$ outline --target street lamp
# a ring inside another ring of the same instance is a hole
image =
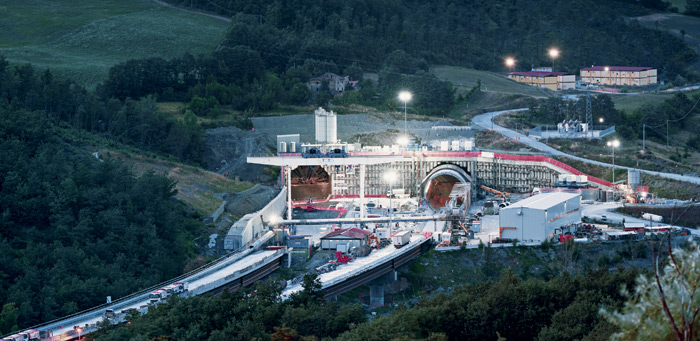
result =
[[[515,64],[515,62],[514,58],[510,57],[509,57],[505,59],[505,63],[506,65],[512,73],[512,70]]]
[[[600,117],[602,118],[599,118],[599,122],[602,124],[604,122],[604,118]]]
[[[620,144],[619,140],[613,140],[607,142],[607,146],[612,147],[612,158],[613,170],[612,179],[613,185],[614,187],[615,171],[615,148],[619,147],[621,145]]]
[[[555,48],[551,48],[548,52],[549,55],[552,60],[552,71],[554,71],[554,60],[559,57],[560,52],[559,50]]]
[[[404,135],[408,136],[407,135],[407,102],[411,100],[412,99],[412,95],[410,92],[406,91],[401,91],[398,96],[400,100],[404,102],[404,114],[405,118],[404,127]]]
[[[81,327],[77,327],[76,330],[77,331],[79,336],[78,340],[80,341],[81,339],[81,334],[83,330]]]
[[[393,195],[393,184],[396,180],[397,178],[397,174],[395,171],[391,170],[384,173],[383,177],[386,182],[389,183],[390,187],[389,193],[390,205],[389,209],[390,215],[389,228],[391,228],[393,217],[392,197]]]

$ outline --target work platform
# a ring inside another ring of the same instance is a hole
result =
[[[399,162],[405,158],[401,155],[382,155],[360,156],[338,157],[334,158],[330,157],[310,158],[303,158],[300,153],[285,153],[281,156],[247,156],[247,163],[252,164],[256,164],[278,166],[282,167],[286,166],[290,166],[294,168],[301,166],[317,166],[328,165],[332,166],[363,165],[373,165],[386,163]]]
[[[459,218],[443,215],[433,215],[431,216],[396,217],[363,218],[340,218],[318,219],[305,219],[283,220],[278,222],[277,224],[286,226],[295,225],[313,225],[336,224],[350,224],[348,225],[357,224],[378,223],[401,222],[419,222],[436,221],[459,220]]]
[[[390,245],[381,249],[372,251],[368,256],[356,258],[354,261],[338,266],[336,270],[318,275],[325,298],[331,298],[353,289],[385,274],[412,260],[420,255],[422,245],[431,241],[420,234],[412,235],[410,243],[401,248],[396,248]],[[291,295],[303,289],[300,283],[288,286],[282,293],[283,299],[287,299]]]

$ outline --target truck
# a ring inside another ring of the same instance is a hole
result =
[[[399,232],[392,236],[392,243],[394,244],[395,248],[400,248],[404,246],[410,242],[411,236],[411,232],[409,231],[401,231],[403,232]]]
[[[655,222],[661,222],[663,221],[663,217],[662,216],[649,213],[643,213],[642,216],[643,219]]]

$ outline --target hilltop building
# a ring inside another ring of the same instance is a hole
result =
[[[332,95],[340,94],[344,92],[346,87],[350,82],[349,76],[340,76],[331,72],[327,72],[322,75],[318,77],[311,78],[307,84],[307,85],[314,95],[318,94],[321,91],[327,89],[322,89],[324,82],[327,82],[328,90]]]
[[[600,85],[638,86],[657,84],[657,70],[653,68],[649,67],[610,66],[593,66],[580,69],[580,81],[585,84]]]
[[[512,72],[508,74],[508,78],[518,82],[549,89],[554,91],[561,90],[574,89],[576,82],[575,75],[570,75],[565,72],[555,72],[551,71],[551,68],[533,68],[532,71],[524,72]]]

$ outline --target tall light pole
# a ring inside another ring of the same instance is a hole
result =
[[[82,328],[78,327],[77,329],[76,327],[76,330],[78,333],[79,338],[77,339],[80,341],[81,339]]]
[[[607,146],[612,147],[612,159],[613,169],[612,180],[614,186],[615,178],[615,148],[619,147],[621,145],[620,144],[619,140],[612,140],[614,141],[609,141],[607,142]]]
[[[401,91],[398,96],[400,100],[404,102],[404,114],[405,118],[404,123],[404,135],[407,136],[407,102],[411,100],[412,99],[412,95],[410,92],[406,91]]]
[[[552,71],[554,71],[554,60],[559,57],[560,51],[556,48],[551,48],[548,52],[549,56],[552,60]]]
[[[397,174],[394,170],[390,170],[383,174],[384,181],[385,180],[390,185],[389,194],[390,203],[389,210],[389,215],[390,219],[389,224],[389,228],[391,228],[393,217],[392,197],[393,195],[393,184],[396,180],[397,176]]]

